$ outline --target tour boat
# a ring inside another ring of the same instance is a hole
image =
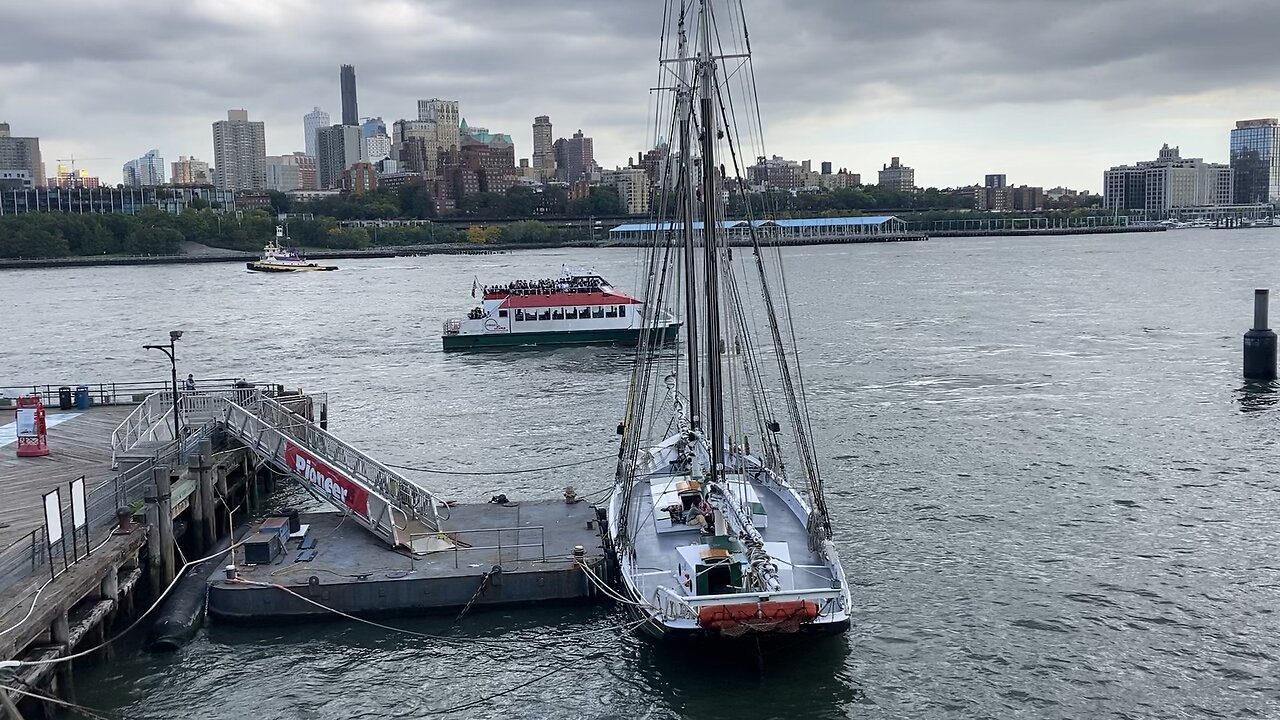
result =
[[[277,226],[276,238],[268,242],[264,248],[262,256],[259,260],[247,262],[247,269],[251,271],[266,272],[294,272],[327,271],[338,270],[336,266],[320,264],[308,261],[295,250],[280,245],[277,240],[284,237],[283,226]]]
[[[658,187],[673,188],[671,202],[658,204],[649,238],[645,295],[657,304],[671,300],[684,310],[677,353],[656,353],[643,340],[635,353],[634,367],[618,432],[621,438],[613,490],[605,512],[608,544],[621,594],[592,573],[589,578],[628,609],[635,632],[665,641],[721,642],[733,638],[765,641],[783,637],[834,635],[849,630],[853,608],[846,576],[834,544],[813,425],[808,415],[779,249],[763,247],[750,222],[751,248],[731,251],[721,221],[724,194],[746,189],[741,147],[763,147],[762,139],[735,138],[739,126],[758,131],[759,123],[737,123],[720,115],[726,110],[757,107],[753,95],[725,101],[742,86],[750,92],[754,74],[741,68],[751,62],[741,4],[728,0],[680,1],[668,0],[670,57],[661,64],[675,99],[658,105],[675,116],[661,118],[656,128],[675,128],[679,161],[663,168]],[[694,22],[699,41],[691,54],[685,23]],[[738,52],[721,69],[721,44]],[[753,199],[743,196],[750,216]]]
[[[645,303],[618,290],[597,273],[564,269],[562,276],[554,279],[518,280],[502,285],[480,287],[478,280],[473,283],[472,294],[482,290],[481,302],[469,312],[466,318],[448,320],[443,324],[443,350],[476,349],[521,346],[589,345],[596,344],[636,345],[642,334],[655,343],[672,342],[678,334],[679,325],[669,313],[646,307]]]

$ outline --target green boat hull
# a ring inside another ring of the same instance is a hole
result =
[[[512,333],[496,333],[476,335],[442,335],[444,351],[494,349],[525,347],[540,347],[586,345],[636,345],[644,329],[611,329],[605,330]],[[660,328],[649,329],[651,342],[673,343],[679,335],[679,323]]]

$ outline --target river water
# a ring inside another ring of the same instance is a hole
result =
[[[1273,717],[1280,715],[1280,530],[1274,394],[1242,390],[1239,338],[1251,321],[1253,287],[1279,287],[1280,231],[1262,229],[1077,237],[953,239],[916,243],[808,248],[789,251],[788,276],[836,536],[858,607],[848,636],[750,661],[661,649],[615,630],[623,616],[613,608],[556,607],[475,613],[453,630],[450,618],[396,619],[396,627],[470,638],[451,644],[347,622],[249,629],[214,626],[176,653],[150,656],[126,640],[111,663],[76,668],[77,701],[133,718],[690,717],[810,718]],[[180,373],[267,379],[330,394],[332,430],[387,461],[449,469],[532,467],[610,454],[625,396],[629,356],[622,350],[580,348],[478,355],[441,353],[439,335],[442,319],[466,312],[472,282],[556,275],[562,263],[592,266],[624,288],[636,288],[636,251],[615,249],[342,261],[340,273],[261,276],[233,264],[0,272],[9,315],[0,326],[0,385],[164,379],[166,359],[140,348],[181,327]],[[499,491],[517,499],[554,496],[568,483],[587,493],[608,487],[610,463],[505,479],[426,475],[422,481],[448,497],[482,501]]]

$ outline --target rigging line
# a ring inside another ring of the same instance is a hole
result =
[[[43,665],[51,665],[74,660],[92,653],[120,639],[136,627],[153,611],[159,606],[181,579],[187,569],[194,565],[231,553],[246,541],[242,540],[233,544],[225,550],[219,551],[205,557],[196,559],[186,563],[179,569],[174,578],[156,600],[127,627],[123,631],[91,648],[72,654],[46,660],[27,661],[11,660],[0,661],[0,669],[7,668]]]
[[[541,467],[496,471],[453,471],[422,467],[383,463],[388,467],[404,470],[435,474],[461,476],[488,476],[524,474],[564,468],[588,464],[613,459],[615,455],[611,454],[568,463]]]
[[[444,709],[422,711],[427,715],[439,715],[452,714],[483,705],[497,698],[530,686],[555,674],[587,661],[603,658],[607,654],[603,651],[597,651],[562,664],[523,683],[518,684],[504,690],[472,701],[464,704]]]
[[[97,720],[110,720],[127,717],[112,711],[100,711],[55,697],[16,687],[5,685],[0,685],[0,690],[9,692],[68,708],[83,716]]]

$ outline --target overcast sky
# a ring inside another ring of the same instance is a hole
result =
[[[458,99],[467,122],[514,135],[517,157],[530,156],[533,116],[550,115],[558,138],[580,129],[595,138],[596,160],[605,167],[620,165],[645,145],[663,4],[662,0],[341,0],[109,0],[6,3],[0,14],[0,116],[18,136],[38,135],[49,174],[59,158],[84,157],[79,166],[118,184],[121,164],[156,147],[168,163],[184,153],[212,162],[211,124],[236,107],[265,122],[269,155],[303,149],[302,116],[317,105],[340,119],[338,66],[356,65],[360,116],[413,118],[418,98]],[[1229,131],[1236,119],[1279,116],[1280,1],[1264,0],[743,0],[750,25],[768,151],[792,159],[829,160],[875,182],[875,171],[894,154],[916,169],[917,185],[942,187],[979,183],[985,173],[1004,172],[1014,184],[1100,189],[1102,170],[1111,165],[1153,158],[1161,144],[1180,145],[1183,155],[1227,162]]]

